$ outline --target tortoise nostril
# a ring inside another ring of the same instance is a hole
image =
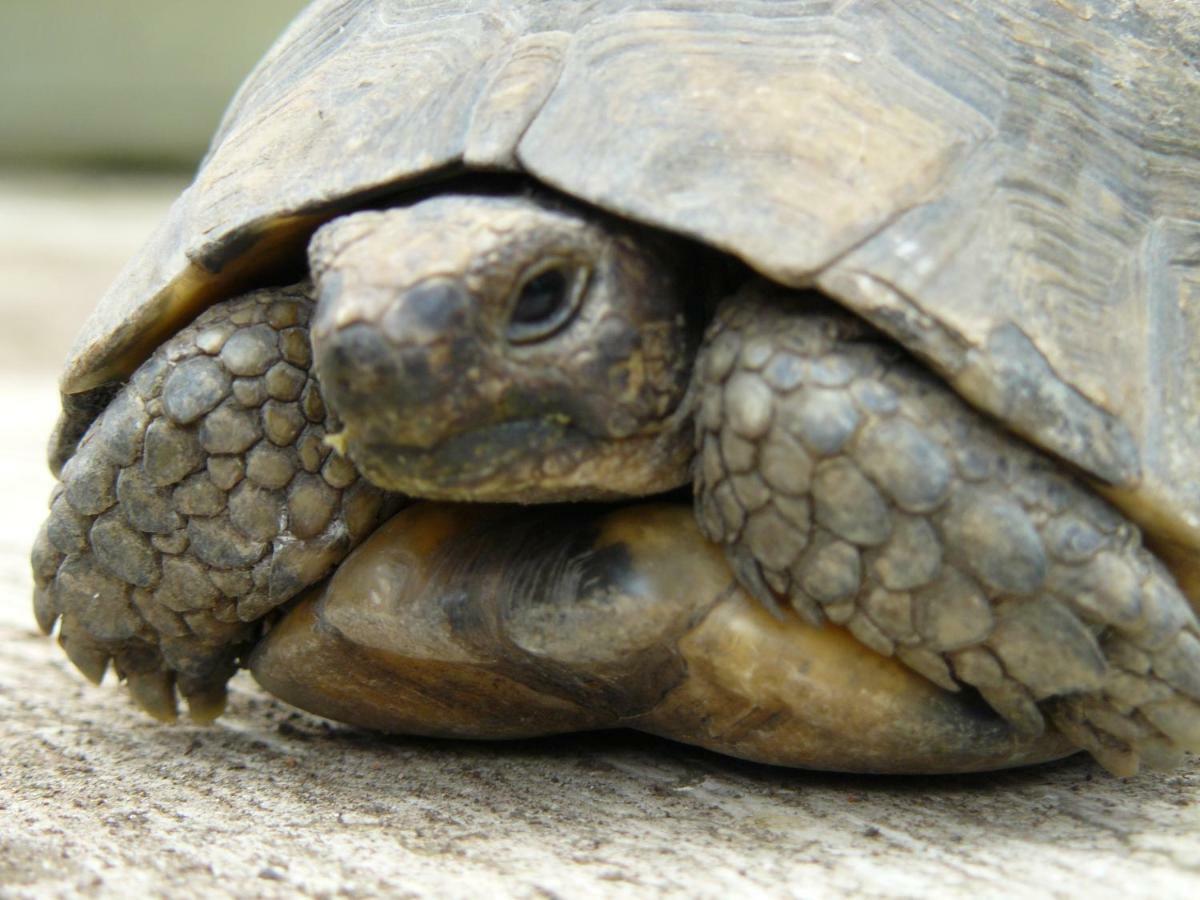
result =
[[[333,331],[326,339],[316,342],[317,365],[324,394],[339,416],[344,419],[358,406],[370,407],[383,392],[394,389],[397,380],[396,351],[375,326],[363,323],[356,323]]]
[[[381,319],[380,326],[387,337],[398,344],[429,343],[451,334],[464,324],[469,303],[469,299],[463,286],[456,281],[444,277],[421,282],[403,293]]]
[[[334,416],[354,435],[348,451],[353,459],[364,441],[379,446],[429,447],[457,428],[455,412],[466,402],[453,360],[441,351],[442,343],[397,343],[388,338],[377,324],[358,322],[337,330],[329,337],[313,342],[323,397]]]

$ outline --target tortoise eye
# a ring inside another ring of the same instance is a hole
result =
[[[543,270],[525,280],[517,292],[510,317],[508,328],[508,336],[511,341],[519,343],[531,342],[547,338],[562,328],[572,317],[581,292],[583,274],[560,266]]]

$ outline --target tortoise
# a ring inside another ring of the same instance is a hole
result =
[[[1182,111],[1200,106],[1200,13],[1183,7],[1027,2],[920,4],[625,0],[584,3],[316,1],[297,18],[238,91],[194,180],[85,325],[62,376],[63,412],[49,451],[59,483],[33,553],[36,619],[95,682],[112,662],[142,708],[172,719],[178,692],[201,722],[219,715],[229,674],[246,664],[269,690],[310,710],[368,728],[469,737],[511,737],[625,724],[763,762],[862,771],[964,771],[1029,763],[1084,749],[1115,774],[1171,765],[1200,742],[1200,601],[1200,214],[1200,127]]]

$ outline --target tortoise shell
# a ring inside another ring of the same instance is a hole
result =
[[[87,321],[62,375],[64,395],[92,393],[128,376],[160,342],[212,304],[263,281],[276,266],[301,256],[310,233],[333,216],[466,171],[519,173],[605,210],[705,242],[784,285],[817,288],[889,334],[929,365],[968,401],[1085,474],[1147,530],[1186,582],[1200,579],[1200,252],[1200,121],[1186,111],[1200,108],[1200,11],[1186,4],[1133,7],[1103,0],[1082,11],[1062,2],[934,2],[919,4],[666,0],[606,0],[602,2],[317,0],[292,24],[238,92],[195,179]]]

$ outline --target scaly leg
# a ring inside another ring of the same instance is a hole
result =
[[[764,298],[749,289],[721,307],[699,362],[697,516],[707,537],[724,544],[742,583],[765,603],[790,605],[809,620],[836,622],[879,653],[899,659],[949,691],[970,684],[1023,734],[1040,733],[1046,715],[1064,734],[1118,775],[1136,772],[1140,761],[1167,766],[1185,749],[1200,748],[1200,626],[1166,568],[1142,546],[1140,532],[1061,464],[1035,451],[968,406],[898,350],[875,340],[852,318],[794,294]]]
[[[376,526],[386,505],[384,495],[361,479],[352,465],[325,446],[326,412],[312,375],[307,325],[312,301],[306,286],[258,291],[213,307],[155,352],[96,420],[62,470],[49,516],[34,547],[35,613],[47,633],[61,616],[60,640],[73,663],[92,680],[99,683],[111,658],[139,705],[158,718],[174,718],[177,687],[196,719],[209,720],[223,709],[224,687],[238,657],[259,635],[259,618],[329,571]]]

